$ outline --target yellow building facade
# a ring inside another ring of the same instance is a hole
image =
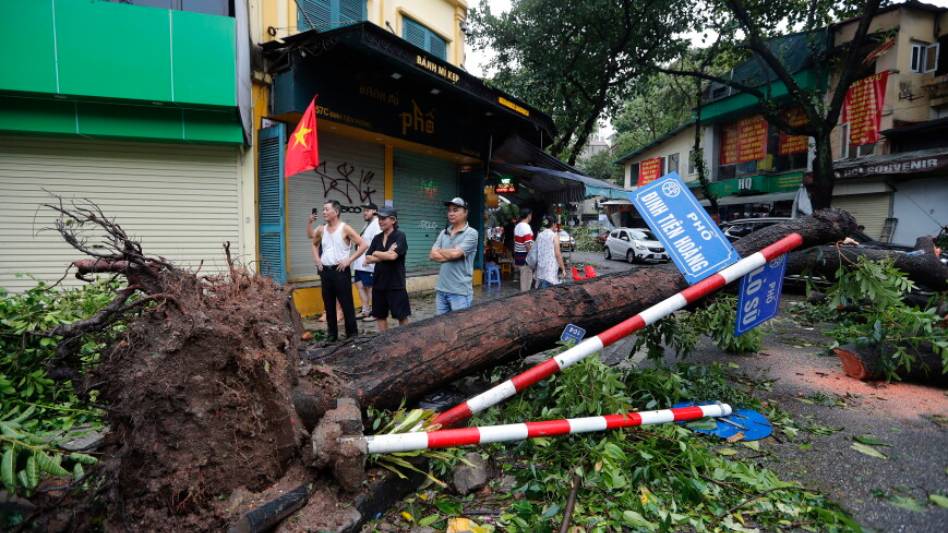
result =
[[[464,71],[466,1],[454,0],[250,0],[251,37],[256,51],[253,66],[253,101],[254,143],[258,160],[256,198],[259,271],[293,287],[296,306],[305,317],[324,311],[304,227],[310,210],[331,199],[343,204],[343,220],[358,230],[363,224],[360,206],[366,202],[395,207],[399,213],[399,226],[408,236],[408,292],[434,289],[438,265],[427,259],[427,251],[445,224],[443,201],[460,195],[472,204],[468,221],[478,230],[482,224],[485,163],[494,143],[515,135],[537,146],[552,136],[552,120],[513,96],[493,89]],[[316,96],[321,167],[283,181],[275,179],[275,170],[282,167],[280,147],[312,98]],[[475,284],[480,284],[480,252],[475,262]]]

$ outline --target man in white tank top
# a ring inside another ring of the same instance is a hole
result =
[[[322,295],[327,317],[327,339],[331,342],[338,340],[338,325],[336,313],[336,301],[340,303],[343,313],[347,337],[354,337],[358,332],[352,293],[352,277],[350,266],[353,261],[364,253],[369,246],[354,229],[340,220],[341,205],[338,201],[332,200],[324,204],[322,212],[327,224],[319,226],[312,234],[312,252],[316,269],[320,276]],[[311,230],[311,222],[307,225],[308,235]],[[352,244],[356,244],[356,250],[352,252]]]

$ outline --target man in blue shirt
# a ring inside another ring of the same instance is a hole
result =
[[[473,295],[472,279],[474,258],[478,245],[478,232],[467,224],[469,205],[461,197],[456,197],[446,203],[449,226],[439,234],[428,257],[441,264],[436,289],[436,315],[471,307]]]

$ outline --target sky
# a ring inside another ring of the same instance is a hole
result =
[[[467,71],[476,76],[481,77],[485,77],[491,73],[487,69],[487,64],[494,55],[493,50],[475,50],[469,46],[466,51],[466,56],[465,67]],[[487,0],[486,3],[490,5],[492,13],[496,14],[509,11],[511,4],[511,0]],[[948,0],[922,0],[926,3],[942,7],[948,7]],[[607,122],[601,126],[604,134],[609,135],[614,131],[611,125]],[[468,4],[470,8],[479,7],[482,0],[468,0]],[[699,37],[696,35],[694,39],[695,45],[700,46]]]

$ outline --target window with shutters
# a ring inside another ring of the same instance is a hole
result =
[[[403,20],[403,38],[412,44],[423,49],[429,53],[442,60],[447,60],[447,41],[423,25],[409,18],[405,17]]]
[[[326,31],[358,23],[367,20],[366,0],[296,0],[299,7],[297,18],[297,25],[300,32],[315,28],[320,31]]]

